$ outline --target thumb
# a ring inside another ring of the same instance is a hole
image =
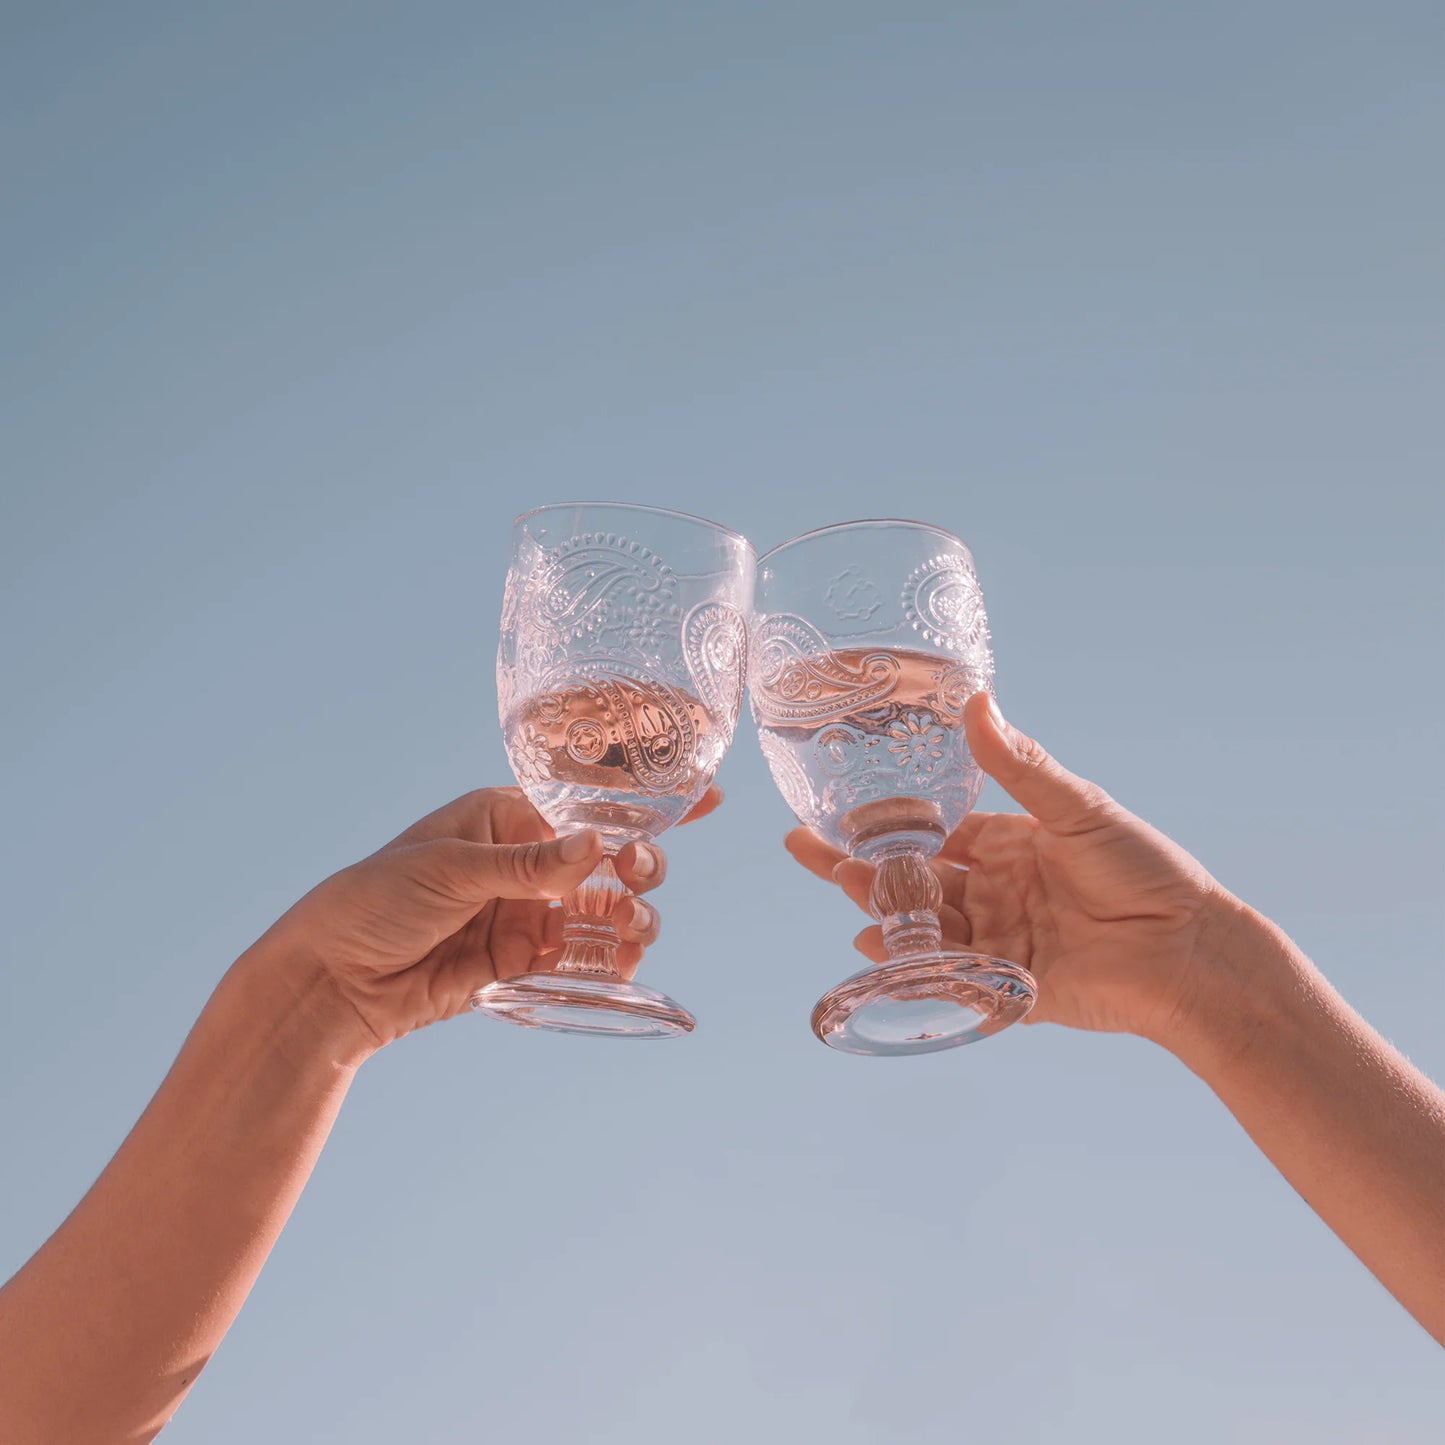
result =
[[[601,860],[605,850],[601,836],[590,830],[550,840],[511,844],[484,844],[444,838],[420,846],[415,861],[422,882],[463,902],[482,903],[495,898],[541,900],[559,898],[581,885]]]
[[[977,763],[1039,822],[1060,833],[1081,832],[1097,823],[1114,805],[1102,788],[1063,769],[1038,742],[1013,728],[1003,717],[992,694],[982,692],[970,697],[965,708],[965,728],[970,749]]]

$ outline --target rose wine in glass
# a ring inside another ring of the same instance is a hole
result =
[[[875,866],[869,909],[882,926],[889,959],[847,979],[820,999],[811,1020],[817,1037],[834,1048],[865,1055],[905,1055],[959,1046],[993,1034],[1027,1012],[1036,997],[1033,978],[1015,963],[944,945],[938,914],[943,892],[929,861],[977,801],[983,777],[969,750],[963,726],[963,706],[974,692],[993,689],[993,657],[972,554],[960,539],[938,528],[904,521],[864,521],[826,528],[783,544],[760,559],[750,669],[750,696],[762,748],[779,790],[800,821],[837,847]]]
[[[747,616],[751,603],[756,559],[746,538],[705,520],[647,507],[586,503],[541,508],[516,519],[503,610],[497,672],[500,722],[512,769],[531,802],[559,834],[595,828],[606,841],[607,855],[582,885],[564,900],[564,948],[551,969],[491,983],[472,998],[472,1007],[523,1026],[634,1038],[668,1037],[691,1031],[696,1022],[685,1008],[656,990],[621,977],[616,961],[620,938],[611,918],[627,895],[612,860],[630,840],[649,841],[687,815],[707,791],[734,733],[745,683]]]

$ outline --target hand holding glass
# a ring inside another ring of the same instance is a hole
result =
[[[820,1040],[843,1051],[875,1055],[921,1054],[973,1042],[1022,1017],[1033,1004],[1036,985],[1026,970],[1004,960],[944,946],[938,914],[943,892],[929,861],[976,802],[984,778],[968,749],[963,726],[963,705],[974,692],[993,689],[993,661],[983,602],[971,554],[961,539],[934,527],[902,521],[862,521],[826,528],[786,542],[760,559],[749,690],[760,741],[776,784],[800,821],[837,847],[875,866],[869,909],[881,923],[890,958],[847,979],[819,1000],[811,1022]]]
[[[711,522],[657,509],[609,504],[567,504],[530,511],[515,522],[498,657],[499,711],[514,775],[532,803],[559,834],[595,828],[605,839],[608,854],[582,886],[564,900],[564,950],[554,969],[496,981],[475,995],[471,1006],[515,1023],[563,1031],[645,1038],[672,1037],[696,1026],[692,1014],[664,994],[621,977],[615,960],[620,939],[611,917],[626,895],[612,860],[629,840],[650,840],[683,818],[704,795],[733,736],[745,684],[746,618],[751,602],[756,559],[746,539]]]

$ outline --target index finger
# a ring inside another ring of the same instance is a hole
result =
[[[421,818],[392,840],[392,844],[421,842],[451,837],[478,843],[504,843],[545,841],[554,836],[553,831],[518,786],[480,787],[455,799]]]
[[[832,883],[834,870],[847,856],[844,852],[831,845],[810,829],[799,826],[785,835],[784,845],[792,856],[809,871],[825,881]]]
[[[679,821],[679,826],[698,820],[714,811],[722,803],[724,796],[723,791],[715,784],[711,784],[699,802]]]

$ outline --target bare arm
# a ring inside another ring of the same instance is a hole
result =
[[[1168,1040],[1176,1055],[1207,1083],[1294,1188],[1411,1314],[1445,1345],[1445,1094],[1365,1023],[1279,928],[1242,906],[1224,954],[1212,970],[1218,988],[1209,1004]]]
[[[161,1088],[100,1178],[58,1231],[0,1293],[0,1433],[14,1445],[148,1441],[167,1422],[239,1310],[315,1164],[353,1075],[355,1063],[335,1056],[314,996],[294,1000],[275,962],[247,955],[228,972],[196,1024]]]
[[[1028,1021],[1139,1034],[1163,1045],[1204,1079],[1291,1184],[1398,1300],[1445,1344],[1445,1094],[1364,1022],[1280,929],[1228,893],[1192,856],[1085,780],[1068,773],[1035,742],[1009,727],[982,693],[969,701],[965,716],[971,750],[983,768],[1029,811],[1025,814],[974,813],[954,832],[934,864],[944,891],[944,933],[961,944],[1028,966],[1040,984],[1038,1001]],[[810,870],[836,882],[866,910],[872,871],[801,828],[788,836],[788,848]],[[856,945],[877,962],[885,956],[877,926],[861,932]]]
[[[150,1440],[168,1421],[236,1316],[308,1178],[358,1066],[387,1041],[464,1009],[471,994],[494,978],[546,966],[560,942],[560,918],[546,903],[580,884],[602,855],[596,833],[556,841],[515,788],[470,794],[427,818],[378,853],[319,885],[230,968],[206,1006],[164,1083],[110,1164],[62,1226],[0,1292],[0,1440],[9,1445],[117,1445]],[[623,970],[631,971],[656,932],[656,914],[639,899],[629,916],[618,915]],[[666,862],[658,851],[634,845],[617,858],[623,882],[640,891],[661,882]],[[717,802],[715,791],[693,813],[699,816]]]

